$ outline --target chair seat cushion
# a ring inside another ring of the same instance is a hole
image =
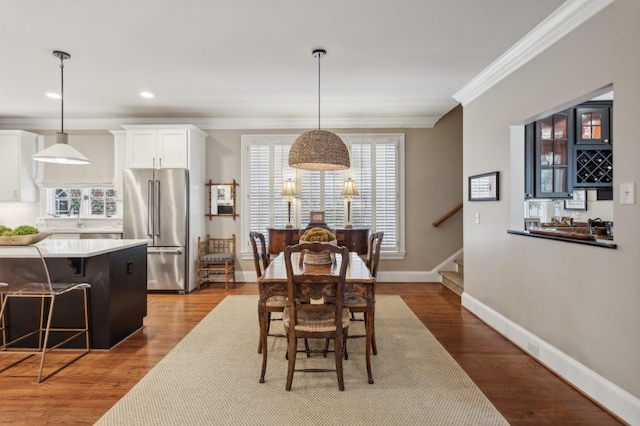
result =
[[[287,298],[284,296],[272,296],[267,299],[266,304],[267,307],[282,307],[282,308],[286,307],[287,303]]]
[[[232,262],[234,259],[234,253],[224,252],[219,253],[210,253],[200,257],[200,261],[206,263],[217,263]]]
[[[334,316],[332,313],[317,314],[306,311],[298,311],[298,323],[295,327],[296,331],[313,332],[326,332],[335,331]],[[286,307],[283,312],[283,322],[285,331],[289,328],[290,318],[290,312],[288,307]],[[342,316],[342,327],[347,329],[350,319],[350,313],[348,309],[343,309]]]
[[[344,303],[346,307],[351,308],[367,308],[367,304],[366,300],[362,297],[354,297],[352,298],[346,298]]]

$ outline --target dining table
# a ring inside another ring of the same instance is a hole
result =
[[[373,332],[375,325],[375,279],[361,257],[355,252],[350,252],[345,280],[346,288],[346,297],[363,297],[367,303],[366,322],[366,348],[365,355],[368,378],[368,383],[374,384],[371,367],[371,351]],[[259,382],[264,384],[267,362],[267,326],[268,319],[266,304],[268,298],[274,296],[287,296],[287,287],[288,283],[284,256],[281,252],[270,263],[258,281],[259,293],[258,312],[260,331],[260,337],[262,344],[262,370]],[[300,253],[293,253],[291,258],[294,275],[307,274],[325,274],[338,275],[342,261],[340,256],[336,256],[330,265],[309,265],[300,261]]]

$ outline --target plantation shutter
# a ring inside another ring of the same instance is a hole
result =
[[[299,170],[300,198],[300,228],[305,228],[309,222],[311,211],[322,211],[322,203],[321,178],[322,180],[321,172],[317,171]]]
[[[325,197],[324,201],[325,221],[332,229],[344,227],[346,217],[345,212],[345,200],[341,193],[345,179],[343,171],[328,171],[324,173],[324,191]]]
[[[398,202],[398,180],[397,159],[397,142],[393,141],[382,143],[375,144],[375,154],[373,168],[375,176],[375,210],[374,227],[377,232],[384,231],[384,236],[381,246],[396,249],[398,240],[398,213],[399,209]]]
[[[351,222],[354,228],[371,228],[373,225],[373,198],[374,176],[372,172],[372,158],[373,144],[371,141],[365,142],[351,143],[351,168],[350,177],[355,181],[359,195],[352,197],[351,208]]]
[[[248,199],[250,216],[249,223],[251,231],[261,232],[267,236],[267,229],[270,225],[271,211],[270,170],[270,149],[269,145],[262,145],[257,144],[248,146],[249,158],[249,195]]]

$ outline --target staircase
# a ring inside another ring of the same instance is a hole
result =
[[[464,260],[455,260],[456,266],[457,271],[443,271],[439,272],[442,278],[441,281],[442,285],[457,294],[461,295],[464,289]]]

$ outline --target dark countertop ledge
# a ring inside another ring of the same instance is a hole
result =
[[[507,230],[508,234],[518,235],[527,237],[538,238],[560,241],[577,244],[587,245],[592,246],[610,249],[617,249],[617,244],[598,241],[593,241],[581,240],[569,238],[558,236],[553,236],[536,234],[532,234],[527,231],[513,230]]]

